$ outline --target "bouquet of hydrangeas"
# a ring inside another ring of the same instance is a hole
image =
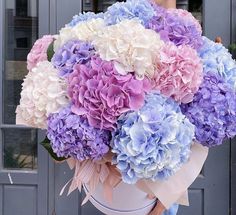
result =
[[[29,72],[22,85],[21,99],[16,111],[17,115],[17,123],[47,130],[47,137],[43,143],[54,159],[60,161],[67,160],[71,168],[75,168],[75,174],[72,180],[69,193],[85,184],[90,197],[98,186],[102,185],[106,190],[105,194],[109,197],[112,189],[122,182],[130,185],[145,181],[146,184],[169,180],[180,171],[189,162],[195,145],[201,145],[209,147],[220,145],[227,138],[235,137],[236,131],[236,64],[226,48],[202,36],[202,28],[196,19],[187,11],[179,9],[165,9],[148,0],[129,0],[112,5],[105,13],[95,14],[90,12],[78,15],[55,36],[44,36],[36,42],[28,56],[28,66]],[[203,164],[199,164],[199,171]]]

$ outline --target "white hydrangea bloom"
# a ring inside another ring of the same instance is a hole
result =
[[[91,41],[98,32],[99,31],[105,27],[105,23],[103,19],[99,18],[95,19],[92,19],[86,22],[81,22],[76,25],[73,27],[67,26],[61,29],[58,38],[55,40],[54,45],[54,51],[56,51],[57,50],[67,42],[74,39],[85,41]]]
[[[67,26],[63,28],[59,31],[59,35],[57,35],[56,40],[54,42],[54,50],[55,52],[64,44],[68,41],[71,40],[76,39],[75,35],[72,33],[72,29],[74,28]]]
[[[22,85],[21,99],[16,111],[16,123],[39,128],[45,129],[47,126],[47,118],[50,113],[54,113],[58,111],[62,107],[68,105],[68,99],[66,91],[66,85],[65,80],[60,78],[57,73],[58,73],[51,63],[47,61],[39,62],[36,67],[26,76]]]
[[[161,40],[159,34],[150,29],[146,29],[138,20],[134,19],[130,20],[124,20],[117,24],[116,25],[108,26],[101,30],[98,34],[93,40],[93,44],[101,58],[108,61],[112,60],[116,61],[115,65],[117,70],[121,74],[126,74],[129,72],[135,72],[137,78],[142,79],[146,76],[151,77],[153,76],[155,69],[155,62],[158,55],[160,48],[165,44]]]

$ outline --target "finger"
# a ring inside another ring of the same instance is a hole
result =
[[[156,205],[153,209],[149,214],[150,215],[162,215],[166,208],[164,206],[159,200]]]
[[[148,214],[151,215],[162,215],[164,211],[157,210],[153,210]]]
[[[166,8],[176,8],[176,0],[155,0],[156,3]]]
[[[147,197],[148,199],[152,200],[156,198],[153,194],[148,194]]]
[[[159,210],[164,212],[166,209],[164,205],[159,201],[157,203],[157,207]]]

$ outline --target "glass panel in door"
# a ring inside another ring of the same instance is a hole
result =
[[[12,169],[33,169],[37,168],[37,130],[28,128],[24,129],[15,125],[15,111],[16,107],[19,103],[20,97],[21,86],[24,77],[28,72],[26,63],[27,55],[38,36],[38,0],[5,0],[5,12],[4,41],[3,54],[4,58],[3,65],[2,85],[3,89],[2,108],[1,133],[3,144],[3,154],[2,158],[3,168]]]

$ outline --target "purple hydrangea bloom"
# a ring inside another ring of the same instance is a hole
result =
[[[58,157],[72,157],[81,161],[88,159],[98,160],[102,158],[109,150],[110,138],[111,137],[109,132],[91,127],[86,119],[82,117],[72,113],[70,107],[62,109],[57,113],[51,114],[48,118],[48,125],[47,136],[50,140],[53,151],[56,153]]]
[[[209,72],[204,75],[204,80],[198,92],[195,94],[193,102],[181,106],[183,112],[196,127],[196,132],[195,134],[196,138],[202,145],[210,147],[222,144],[224,139],[234,137],[236,134],[236,94],[232,88],[216,73]]]
[[[79,64],[85,64],[89,61],[90,61],[92,56],[94,55],[95,51],[94,47],[89,43],[88,42],[84,42],[77,40],[72,40],[63,45],[54,55],[52,59],[52,62],[55,67],[59,70],[59,75],[63,77],[69,75],[73,70],[74,65]]]
[[[172,10],[167,10],[160,6],[155,5],[157,6],[152,6],[155,8],[156,14],[147,24],[146,27],[150,29],[154,30],[159,33],[162,39],[166,42],[170,41],[174,43],[174,44],[178,46],[183,45],[188,45],[197,50],[201,47],[203,43],[202,40],[202,36],[201,38],[202,33],[198,28],[198,27],[195,22],[194,22],[190,19],[184,16],[179,16],[175,14]]]
[[[146,92],[150,91],[151,87],[150,81],[146,78],[142,80],[137,80],[134,75],[130,73],[127,75],[120,75],[117,71],[112,61],[104,61],[98,56],[94,56],[88,64],[84,65],[79,64],[75,66],[73,72],[68,77],[68,94],[72,104],[72,111],[79,115],[86,115],[88,121],[91,126],[98,128],[110,130],[114,130],[116,126],[117,118],[122,114],[131,110],[137,110],[143,105]]]
[[[190,154],[190,150],[194,136],[194,125],[190,123],[188,119],[182,114],[179,105],[171,99],[168,99],[157,92],[152,92],[146,96],[145,104],[141,109],[135,112],[129,112],[121,116],[118,120],[118,125],[117,130],[114,132],[112,152],[116,154],[113,161],[121,172],[123,181],[130,184],[134,184],[140,179],[150,179],[154,181],[160,179],[166,179],[172,175],[186,162],[187,162]]]
[[[79,23],[82,22],[88,21],[92,19],[95,19],[99,18],[103,19],[104,15],[104,13],[99,13],[95,14],[94,12],[86,12],[82,13],[78,14],[80,15],[75,15],[70,23],[67,24],[67,26],[73,27]]]

